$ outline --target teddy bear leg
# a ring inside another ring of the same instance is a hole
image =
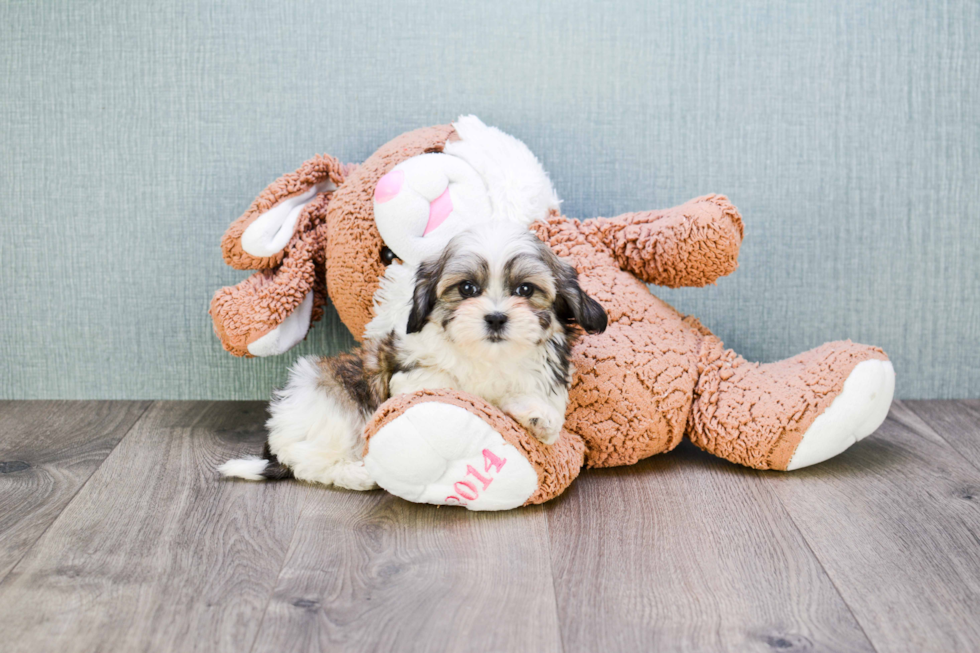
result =
[[[876,430],[885,419],[894,393],[894,369],[884,352],[877,348],[845,341],[829,343],[793,358],[765,365],[750,363],[723,347],[717,338],[709,335],[702,350],[701,369],[686,434],[698,447],[733,462],[759,469],[792,470],[815,464],[835,456]]]
[[[789,471],[820,463],[841,453],[852,445],[875,432],[886,418],[893,398],[895,382],[895,373],[891,362],[886,360],[870,359],[857,364],[847,377],[840,393],[826,410],[818,416],[806,431],[790,457],[785,469]]]
[[[412,502],[463,506],[470,510],[504,510],[546,501],[561,493],[578,474],[584,459],[584,446],[578,437],[564,432],[554,445],[544,445],[526,433],[510,417],[478,398],[451,390],[428,390],[394,397],[383,405],[366,428],[365,468],[377,484],[391,493]]]

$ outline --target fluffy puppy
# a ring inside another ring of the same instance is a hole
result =
[[[549,445],[558,438],[564,419],[571,376],[570,349],[581,330],[594,333],[603,332],[608,320],[602,307],[580,289],[575,268],[561,260],[526,228],[496,221],[475,227],[454,236],[440,255],[421,264],[416,273],[407,324],[351,353],[329,358],[302,358],[293,366],[287,386],[276,394],[270,407],[269,437],[263,457],[230,461],[218,469],[225,475],[251,479],[294,478],[361,490],[375,487],[362,466],[363,428],[378,406],[391,396],[425,389],[450,388],[477,395],[508,413],[538,439]]]
[[[575,269],[560,259],[527,229],[507,223],[492,223],[467,230],[453,238],[439,258],[422,263],[416,275],[416,283],[405,335],[399,348],[398,371],[391,379],[391,390],[395,395],[425,388],[452,388],[480,396],[511,415],[541,441],[550,444],[558,437],[565,415],[571,371],[569,352],[580,327],[591,334],[605,330],[607,317],[601,306],[579,288]]]

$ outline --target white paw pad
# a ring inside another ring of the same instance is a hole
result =
[[[891,362],[874,359],[860,362],[846,379],[841,393],[807,430],[787,466],[787,471],[805,467],[822,462],[841,453],[849,447],[874,432],[885,420],[893,398],[895,383],[895,373]]]
[[[425,402],[411,407],[379,430],[371,439],[364,463],[367,470],[380,487],[408,501],[441,505],[459,505],[471,510],[507,510],[523,505],[537,489],[538,479],[535,470],[524,456],[483,420],[461,407],[435,402]]]

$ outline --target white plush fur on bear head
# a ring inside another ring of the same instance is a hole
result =
[[[367,328],[366,337],[375,337],[395,329],[404,330],[414,270],[421,261],[439,253],[453,236],[473,225],[489,221],[504,220],[524,225],[546,219],[550,212],[558,210],[560,202],[547,174],[540,163],[523,142],[493,127],[489,127],[474,116],[463,116],[453,124],[458,139],[446,142],[443,152],[422,154],[401,162],[379,180],[374,195],[374,215],[376,224],[385,243],[401,261],[390,265],[374,298],[375,317]]]

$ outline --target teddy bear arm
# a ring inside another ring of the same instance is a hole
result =
[[[600,218],[595,221],[600,240],[610,249],[619,266],[648,283],[670,287],[698,287],[710,284],[737,269],[737,258],[743,235],[743,225],[739,213],[726,197],[718,195],[708,195],[667,210],[629,213],[612,218]]]

